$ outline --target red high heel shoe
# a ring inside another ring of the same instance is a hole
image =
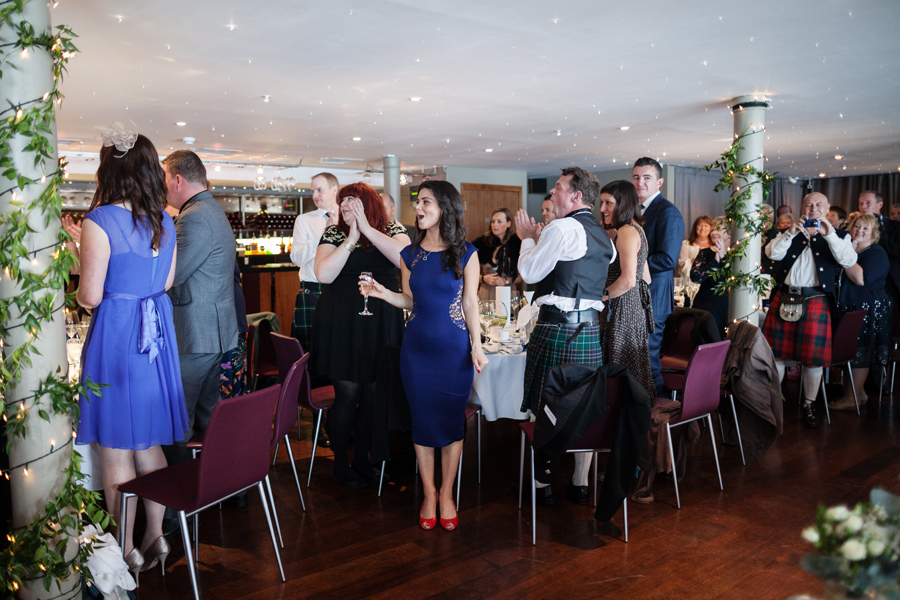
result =
[[[444,529],[448,531],[452,531],[456,529],[458,525],[458,514],[451,519],[440,518],[440,524]],[[456,509],[455,501],[450,500],[453,504],[455,511]]]
[[[421,515],[421,509],[420,507],[419,523],[420,527],[424,530],[430,530],[435,528],[438,519],[437,515],[429,519],[423,518]],[[422,506],[424,508],[424,500]],[[437,505],[436,508],[437,511]],[[443,519],[442,522],[443,525]]]

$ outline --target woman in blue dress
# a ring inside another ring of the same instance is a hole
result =
[[[118,485],[168,465],[160,447],[183,439],[188,426],[170,300],[164,292],[171,286],[175,271],[176,236],[173,221],[163,210],[166,203],[165,177],[155,148],[148,138],[126,130],[104,135],[94,199],[79,231],[68,219],[65,226],[80,238],[80,284],[75,297],[80,305],[94,311],[82,356],[83,377],[104,385],[101,396],[90,393],[81,397],[77,444],[97,444],[100,455],[106,504],[116,522],[120,522]],[[152,568],[158,561],[164,563],[170,549],[161,531],[165,506],[144,499],[147,521],[141,550],[133,547],[132,530],[136,501],[130,503],[123,551],[129,568],[135,573]]]
[[[462,199],[456,188],[446,181],[426,181],[420,186],[416,203],[416,228],[414,242],[401,251],[402,293],[393,292],[374,281],[369,295],[410,311],[401,351],[401,372],[412,415],[412,434],[425,496],[419,515],[420,526],[425,530],[434,528],[438,520],[444,529],[454,530],[458,522],[452,491],[462,449],[465,423],[465,410],[474,377],[473,366],[479,371],[488,363],[481,345],[477,295],[480,267],[475,247],[466,241]],[[439,491],[434,483],[434,448],[441,448],[442,481]]]

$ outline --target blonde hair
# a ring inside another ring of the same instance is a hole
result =
[[[878,243],[880,238],[880,224],[877,217],[864,213],[853,213],[853,217],[850,222],[847,230],[852,232],[853,227],[859,222],[869,226],[871,233],[871,240],[873,244]]]

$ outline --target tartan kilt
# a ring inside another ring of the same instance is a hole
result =
[[[578,324],[564,325],[538,322],[530,338],[527,350],[522,411],[535,410],[540,406],[540,401],[546,375],[551,368],[560,364],[573,362],[589,366],[598,367],[602,365],[602,354],[600,342],[600,324],[585,326],[571,344],[565,344],[578,328]]]
[[[776,360],[792,360],[808,366],[826,366],[832,363],[832,328],[830,310],[826,296],[807,298],[804,303],[804,314],[798,322],[786,322],[778,314],[781,301],[781,290],[777,290],[771,300],[768,317],[765,322],[763,333],[771,347]]]
[[[291,336],[297,339],[300,343],[304,352],[308,352],[310,348],[315,309],[319,298],[324,288],[323,284],[303,281],[295,299],[295,309],[293,315],[291,327]]]

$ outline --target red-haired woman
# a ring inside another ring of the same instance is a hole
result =
[[[359,292],[359,277],[362,272],[371,273],[374,279],[393,287],[391,291],[399,291],[400,251],[411,242],[404,228],[388,219],[383,203],[375,190],[366,184],[358,183],[343,187],[339,193],[340,216],[338,224],[326,227],[317,249],[314,265],[316,277],[325,287],[316,308],[311,349],[314,373],[330,379],[335,389],[335,401],[329,412],[329,424],[334,460],[334,479],[349,488],[362,488],[379,476],[368,460],[371,446],[376,362],[386,345],[401,345],[403,333],[403,311],[375,298],[369,299],[367,306],[371,315],[363,315],[364,299]],[[354,435],[354,454],[351,468],[346,450],[352,428]]]

